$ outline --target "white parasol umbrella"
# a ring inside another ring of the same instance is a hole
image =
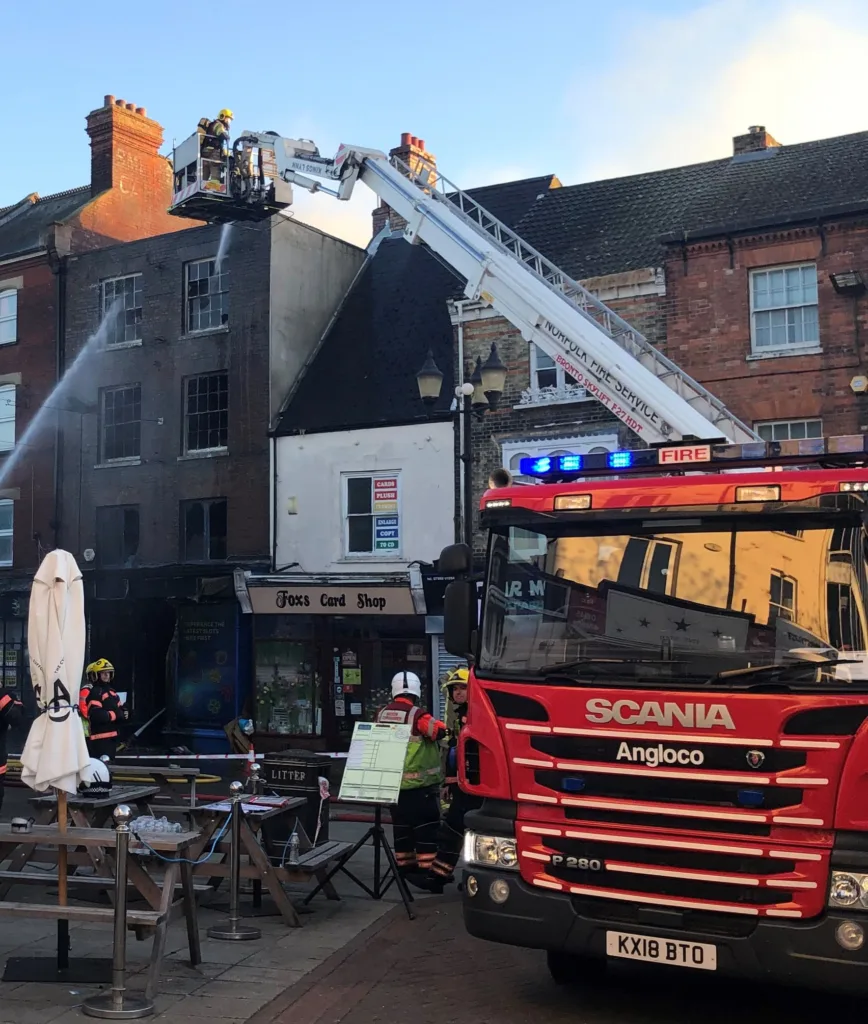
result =
[[[56,549],[45,557],[36,574],[31,592],[28,625],[28,643],[32,684],[39,713],[30,730],[21,759],[22,766],[21,777],[25,784],[40,792],[53,788],[58,791],[59,807],[64,813],[58,817],[61,828],[65,827],[65,793],[76,794],[83,770],[89,767],[89,757],[81,721],[77,712],[86,641],[86,632],[82,576],[73,556],[62,549]]]

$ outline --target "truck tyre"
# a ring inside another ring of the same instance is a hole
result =
[[[606,965],[605,961],[593,958],[583,957],[557,950],[547,950],[547,964],[552,980],[559,985],[576,985],[598,980],[605,972]]]

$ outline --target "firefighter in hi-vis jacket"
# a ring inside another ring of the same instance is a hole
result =
[[[454,724],[450,731],[448,745],[445,786],[448,808],[440,824],[437,854],[428,874],[420,886],[429,892],[442,893],[444,886],[454,881],[454,870],[460,856],[464,833],[464,816],[467,811],[478,809],[482,803],[481,799],[463,792],[458,783],[457,748],[459,735],[467,720],[469,672],[465,667],[450,671],[446,676],[442,686],[452,704]]]
[[[391,687],[393,700],[378,713],[377,721],[384,724],[411,724],[411,735],[406,754],[398,803],[391,808],[395,856],[402,877],[417,885],[430,868],[435,858],[440,815],[439,794],[442,775],[440,741],[446,734],[446,725],[420,708],[417,703],[421,697],[421,681],[415,673],[404,670],[393,676]]]
[[[23,705],[15,696],[7,691],[0,693],[0,809],[2,807],[8,756],[7,741],[9,729],[20,720],[23,712]]]
[[[118,694],[113,688],[114,667],[108,660],[100,658],[88,665],[86,669],[87,685],[80,690],[79,710],[85,730],[89,755],[93,758],[114,757],[118,741],[118,723],[128,719],[129,713],[125,705],[121,704]]]

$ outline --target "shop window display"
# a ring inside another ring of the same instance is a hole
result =
[[[256,645],[256,699],[255,722],[257,732],[281,735],[318,735],[322,732],[321,709],[318,705],[319,682],[314,667],[313,651],[308,643],[259,640]]]

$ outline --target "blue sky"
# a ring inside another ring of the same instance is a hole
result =
[[[287,3],[243,4],[221,0],[192,4],[154,0],[145,8],[93,0],[86,6],[34,0],[9,6],[3,17],[4,102],[0,114],[6,157],[0,164],[0,207],[33,192],[48,194],[88,182],[90,154],[83,119],[109,93],[141,105],[165,127],[167,146],[189,134],[198,119],[228,105],[236,113],[235,129],[275,130],[284,135],[311,138],[328,154],[342,141],[389,150],[405,130],[425,139],[445,174],[464,187],[555,171],[564,183],[648,170],[727,155],[733,135],[761,122],[784,144],[868,128],[862,104],[864,55],[868,50],[868,5],[862,0],[612,0],[552,0],[534,5],[520,0],[439,0],[433,3],[337,0],[329,5]],[[373,199],[362,191],[349,205],[321,196],[300,196],[297,216],[363,243]]]

